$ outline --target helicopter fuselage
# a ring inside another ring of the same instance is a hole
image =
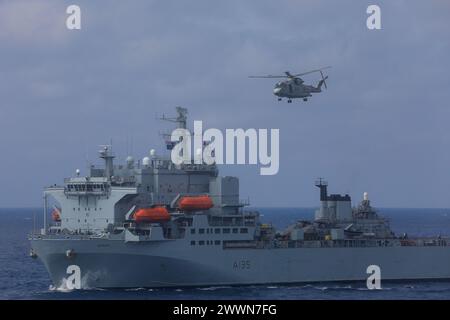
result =
[[[291,103],[293,98],[301,98],[306,102],[311,95],[312,97],[311,93],[318,93],[322,92],[322,85],[327,88],[325,81],[329,77],[324,75],[322,70],[326,69],[331,68],[330,66],[317,69],[297,74],[293,74],[285,70],[285,75],[276,75],[254,76],[248,76],[251,78],[283,78],[287,80],[285,80],[278,82],[273,90],[274,95],[277,96],[280,102],[283,98],[287,98],[287,102]],[[315,73],[319,72],[322,78],[319,82],[317,86],[309,85],[305,85],[303,80],[300,77],[308,74]]]
[[[321,92],[321,88],[315,87],[311,85],[305,85],[300,81],[293,79],[294,80],[282,81],[276,84],[273,91],[274,95],[275,95],[281,98],[286,98],[290,99],[297,98],[303,98],[312,97],[311,93],[317,93]]]

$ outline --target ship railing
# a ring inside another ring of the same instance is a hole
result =
[[[57,189],[65,188],[64,187],[64,186],[56,184],[52,184],[54,185],[48,186],[47,185],[46,190]]]
[[[253,247],[256,249],[267,249],[290,248],[350,248],[373,247],[383,247],[406,246],[417,246],[421,247],[426,246],[436,246],[441,247],[450,246],[450,239],[422,238],[424,239],[411,239],[407,242],[403,239],[352,239],[330,240],[261,240],[253,241],[254,245],[250,246],[247,241],[234,241],[232,245],[223,246],[226,248]]]
[[[83,196],[88,195],[101,196],[108,195],[108,192],[104,191],[69,191],[65,190],[64,193],[69,196]]]
[[[250,206],[250,200],[249,198],[245,198],[243,199],[239,199],[239,206],[242,207],[246,206]]]
[[[66,240],[89,240],[101,238],[107,238],[108,236],[107,234],[103,233],[83,233],[69,232],[65,232],[51,231],[53,232],[48,232],[45,234],[35,232],[29,233],[28,237],[30,238],[28,239],[48,239],[59,240],[57,239]]]
[[[217,168],[215,165],[199,164],[182,164],[181,169],[185,171],[199,171],[210,172],[214,172],[218,169]]]
[[[427,246],[448,246],[450,245],[450,241],[449,239],[439,238],[416,238],[412,239],[400,239],[398,240],[401,246],[420,246],[418,247]]]
[[[255,222],[241,222],[237,223],[229,222],[215,222],[211,221],[210,223],[209,221],[209,226],[214,227],[252,227],[256,225]]]

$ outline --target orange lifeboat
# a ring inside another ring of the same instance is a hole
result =
[[[56,222],[57,222],[61,221],[61,217],[60,210],[59,211],[56,207],[52,212],[51,217],[52,215],[52,220]]]
[[[203,210],[207,210],[213,207],[213,202],[211,198],[207,195],[203,195],[201,196],[185,196],[180,199],[179,203],[179,207],[181,210],[188,211]]]
[[[170,215],[166,207],[162,206],[155,206],[157,207],[147,208],[142,208],[138,210],[138,211],[134,213],[134,220],[137,222],[161,222],[170,220]]]

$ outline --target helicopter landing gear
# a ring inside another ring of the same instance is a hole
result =
[[[292,103],[292,100],[290,99],[287,100],[288,103]]]
[[[304,100],[305,102],[309,100],[307,98],[303,98],[303,102]]]

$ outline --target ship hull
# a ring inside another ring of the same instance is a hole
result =
[[[178,241],[145,242],[127,243],[122,241],[100,240],[40,240],[31,240],[33,250],[45,265],[55,286],[61,286],[68,276],[67,268],[73,264],[80,268],[82,288],[182,287],[189,286],[232,285],[342,281],[364,281],[368,278],[367,267],[376,264],[381,270],[381,280],[436,279],[450,279],[450,246],[403,247],[325,248],[229,249],[214,246],[194,247],[185,245]],[[68,258],[68,249],[72,253]]]

